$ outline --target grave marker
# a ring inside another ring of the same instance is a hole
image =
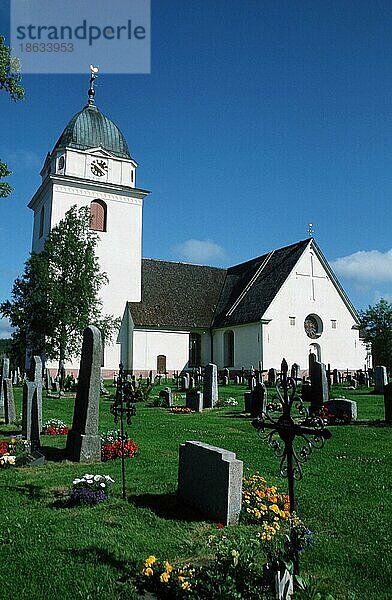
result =
[[[203,389],[203,396],[204,408],[211,408],[215,407],[218,401],[218,379],[217,364],[209,363],[205,368],[204,376]]]
[[[98,433],[100,387],[100,370],[102,355],[102,344],[100,331],[94,326],[89,326],[84,331],[77,392],[76,396],[72,428],[68,435],[66,448],[68,457],[75,462],[94,460],[101,460],[101,442]]]
[[[16,415],[14,399],[12,380],[8,378],[3,380],[4,396],[4,401],[5,423],[10,424],[15,423],[16,419]]]
[[[196,441],[187,441],[180,446],[178,485],[178,494],[181,499],[210,518],[225,525],[237,525],[241,508],[243,465],[242,461],[238,460],[233,452]]]

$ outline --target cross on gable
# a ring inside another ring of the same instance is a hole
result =
[[[310,273],[301,273],[296,270],[296,276],[304,277],[309,278],[310,282],[310,299],[314,301],[316,300],[316,286],[315,282],[319,279],[323,279],[328,280],[329,278],[325,275],[316,275],[314,265],[314,257],[312,253],[310,253]]]

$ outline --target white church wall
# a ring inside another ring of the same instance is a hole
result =
[[[359,331],[353,328],[357,323],[315,253],[308,248],[300,259],[294,270],[282,287],[263,317],[271,322],[263,326],[264,368],[279,368],[283,356],[291,364],[296,361],[302,369],[307,369],[309,352],[312,344],[318,344],[322,362],[331,364],[331,368],[346,369],[355,369],[364,368],[366,357],[366,351],[359,339]],[[309,338],[304,329],[305,318],[311,314],[317,314],[323,325],[322,334],[316,339]],[[335,321],[336,328],[332,327]]]
[[[52,214],[50,227],[54,226],[63,218],[66,211],[76,204],[78,207],[89,206],[92,200],[97,199],[103,200],[107,206],[107,231],[99,234],[99,240],[97,251],[101,270],[107,273],[110,283],[101,289],[103,312],[117,316],[122,316],[126,301],[140,301],[141,295],[141,239],[142,217],[142,200],[89,189],[82,186],[78,187],[63,186],[55,184],[53,192]],[[125,253],[124,248],[128,249]]]
[[[184,331],[168,331],[136,330],[135,328],[133,343],[133,369],[134,373],[157,369],[157,356],[162,355],[166,356],[166,367],[168,371],[181,370],[187,366],[189,357],[189,333]]]
[[[261,323],[251,323],[243,325],[228,327],[214,330],[213,335],[214,346],[213,353],[213,362],[216,363],[219,369],[226,367],[224,346],[225,346],[224,336],[226,331],[233,331],[234,335],[234,364],[232,368],[240,370],[243,366],[248,369],[253,365],[256,369],[261,358]]]

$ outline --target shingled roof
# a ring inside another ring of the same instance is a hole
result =
[[[181,328],[210,328],[214,313],[226,275],[226,269],[151,259],[142,259],[142,299],[141,303],[133,302],[127,302],[135,325],[140,327]]]
[[[310,240],[309,238],[292,245],[273,251],[264,255],[228,269],[222,292],[215,312],[212,327],[223,327],[259,321],[278,292],[304,251]]]

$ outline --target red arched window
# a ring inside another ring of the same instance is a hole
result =
[[[99,200],[92,200],[90,207],[90,229],[97,231],[101,231],[103,232],[107,230],[107,209],[106,205],[103,201]]]

